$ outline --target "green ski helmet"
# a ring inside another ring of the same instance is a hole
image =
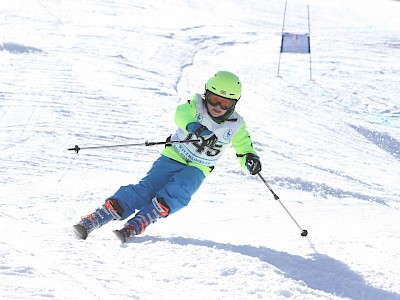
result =
[[[226,71],[218,71],[214,76],[209,79],[205,85],[205,89],[215,94],[229,99],[238,100],[240,99],[242,86],[239,78],[234,74],[230,72]]]

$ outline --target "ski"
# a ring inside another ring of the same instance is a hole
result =
[[[87,230],[81,225],[77,224],[73,226],[73,230],[75,234],[75,236],[79,239],[85,240],[86,239],[88,235]]]
[[[119,230],[113,230],[113,232],[116,236],[121,242],[121,243],[125,243],[127,240],[123,233]]]

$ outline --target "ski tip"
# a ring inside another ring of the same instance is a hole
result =
[[[73,226],[73,231],[75,235],[78,239],[85,240],[87,238],[88,234],[86,230],[82,225],[77,224]]]
[[[125,237],[119,230],[113,230],[113,232],[116,236],[121,242],[121,243],[125,243],[126,242],[126,238]]]

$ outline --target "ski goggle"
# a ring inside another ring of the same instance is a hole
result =
[[[205,98],[208,104],[209,104],[214,107],[217,107],[218,105],[224,110],[229,110],[233,108],[236,104],[237,101],[232,99],[225,98],[221,96],[215,94],[207,90],[205,94]]]

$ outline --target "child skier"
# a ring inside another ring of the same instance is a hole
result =
[[[250,174],[254,175],[261,171],[261,163],[253,146],[243,118],[235,111],[235,107],[241,96],[242,85],[239,79],[235,74],[225,71],[219,71],[206,82],[204,95],[196,94],[193,99],[177,107],[175,115],[175,122],[178,127],[176,131],[167,141],[185,141],[198,138],[196,142],[167,144],[160,156],[155,162],[145,177],[137,184],[122,186],[93,213],[83,217],[78,224],[73,226],[76,236],[81,239],[86,239],[89,233],[112,220],[125,220],[137,211],[133,218],[129,219],[121,230],[113,231],[123,243],[129,238],[142,233],[148,225],[168,216],[188,205],[192,196],[210,173],[231,142],[242,167],[249,170]]]

